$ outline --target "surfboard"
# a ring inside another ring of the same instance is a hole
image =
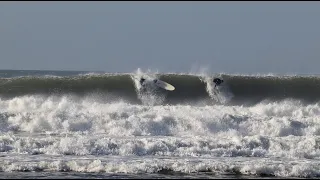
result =
[[[172,85],[168,83],[158,79],[154,81],[156,82],[155,83],[157,86],[167,90],[171,91],[175,90],[175,87]]]

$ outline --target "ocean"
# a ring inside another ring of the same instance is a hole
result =
[[[320,75],[261,75],[186,73],[169,73],[143,72],[139,69],[131,73],[117,73],[61,71],[0,70],[0,178],[144,178],[229,178],[320,178]],[[156,86],[152,82],[156,77],[175,86],[175,91],[167,91]],[[215,77],[221,77],[225,82],[215,90],[211,80]],[[146,87],[142,88],[138,81],[142,77],[147,79]]]

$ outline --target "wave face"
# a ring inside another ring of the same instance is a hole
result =
[[[214,76],[189,75],[185,74],[133,74],[80,74],[69,76],[38,76],[24,76],[5,78],[0,78],[0,96],[4,98],[24,95],[37,94],[47,95],[58,94],[75,94],[81,96],[94,93],[102,94],[117,99],[122,99],[134,103],[143,103],[139,82],[140,76],[150,80],[158,78],[167,82],[175,86],[176,90],[169,92],[157,87],[156,91],[149,91],[156,97],[162,97],[156,101],[166,104],[191,103],[202,101],[214,103],[219,102],[225,104],[240,104],[257,103],[264,100],[277,101],[287,99],[295,99],[310,103],[316,102],[320,100],[320,77],[312,76],[254,76],[232,75],[218,75],[226,82],[220,87],[220,96],[224,96],[224,102],[213,94],[213,85],[212,80]]]
[[[68,74],[41,72],[15,73],[10,71],[1,77],[0,120],[0,173],[33,171],[42,173],[49,172],[92,173],[129,174],[133,177],[143,174],[176,177],[205,173],[210,178],[228,174],[252,177],[320,177],[320,105],[316,91],[318,87],[318,77],[308,76],[292,76],[288,77],[270,76],[220,75],[226,83],[219,89],[220,93],[216,95],[212,87],[212,76],[179,74],[135,73],[121,74],[83,73]],[[177,90],[170,92],[159,89],[151,84],[154,78],[159,78],[175,86]],[[139,77],[145,77],[147,81],[146,90],[140,90]]]

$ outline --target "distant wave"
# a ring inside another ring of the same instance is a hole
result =
[[[105,74],[91,73],[89,74],[79,74],[71,76],[56,76],[52,75],[30,76],[23,76],[0,79],[0,96],[3,98],[9,98],[18,96],[40,94],[44,95],[61,94],[67,94],[86,95],[92,93],[97,93],[114,97],[116,99],[123,99],[130,102],[141,103],[142,98],[138,81],[142,76],[148,79],[158,78],[167,82],[175,86],[175,90],[171,92],[159,89],[152,95],[162,97],[162,103],[188,103],[200,101],[204,101],[216,103],[217,99],[213,96],[212,89],[208,86],[213,86],[212,81],[213,76],[207,76],[184,74],[155,74],[151,75],[145,74]],[[316,102],[320,100],[320,77],[316,76],[300,76],[250,75],[234,75],[222,74],[218,76],[223,78],[225,82],[220,91],[227,90],[230,95],[228,103],[235,104],[256,103],[265,100],[276,101],[286,99],[297,99],[306,102]]]

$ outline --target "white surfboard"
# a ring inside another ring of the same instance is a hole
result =
[[[175,90],[175,87],[172,85],[168,83],[158,79],[153,81],[155,82],[155,84],[160,87],[167,90],[171,91]]]

